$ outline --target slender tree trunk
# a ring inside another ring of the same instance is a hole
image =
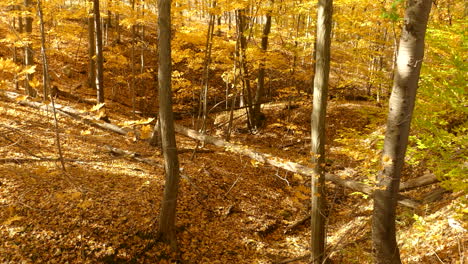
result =
[[[265,92],[264,84],[265,74],[265,62],[266,58],[264,57],[261,60],[259,67],[258,80],[257,88],[254,101],[253,110],[253,119],[255,128],[260,127],[262,120],[260,111],[261,105],[261,101]],[[271,11],[269,11],[266,16],[266,20],[263,31],[262,38],[261,46],[263,54],[265,56],[268,48],[268,41],[269,35],[271,28]],[[271,7],[275,1],[271,0]]]
[[[48,99],[49,94],[49,90],[50,80],[48,72],[48,65],[46,53],[45,40],[45,29],[44,25],[42,8],[42,4],[41,0],[38,0],[37,5],[37,9],[39,20],[40,31],[41,37],[41,54],[42,58],[43,80],[43,97],[44,101]]]
[[[89,11],[90,15],[88,16],[88,86],[91,88],[96,89],[96,64],[95,55],[96,49],[95,34],[94,19],[91,15],[93,12],[92,8]]]
[[[408,141],[411,120],[415,103],[416,94],[422,61],[424,53],[424,41],[432,0],[409,0],[407,6],[399,45],[399,49],[392,92],[389,103],[389,112],[382,156],[382,166],[377,178],[378,182],[374,195],[374,206],[372,228],[372,238],[375,251],[375,263],[384,264],[401,264],[396,238],[395,213],[401,173]]]
[[[252,98],[250,85],[249,72],[247,65],[246,58],[247,40],[244,34],[246,27],[246,22],[245,9],[241,9],[236,11],[237,27],[237,32],[239,39],[240,47],[238,56],[240,63],[241,74],[242,84],[242,91],[240,100],[246,102],[247,124],[250,131],[252,128],[252,122],[251,115],[253,111],[252,106]],[[245,95],[247,96],[247,100],[245,100]]]
[[[99,103],[104,103],[104,97],[103,74],[103,64],[102,41],[102,32],[100,12],[99,4],[99,0],[93,0],[94,5],[93,9],[94,17],[95,36],[96,46],[96,76],[95,81],[96,79],[97,101]]]
[[[119,23],[120,19],[120,14],[116,14],[115,22],[116,26],[117,36],[116,43],[119,44],[121,43],[121,31]]]
[[[112,5],[112,0],[108,0],[107,13],[107,17],[106,24],[108,29],[112,27],[112,13],[110,9],[111,9]]]
[[[19,50],[15,45],[13,48],[13,60],[15,63],[19,63],[18,54],[18,50]],[[18,18],[18,31],[21,35],[23,32],[23,25],[22,18],[20,15]],[[19,83],[18,76],[16,73],[14,77],[15,89],[18,90],[19,90]],[[15,24],[16,19],[14,17],[14,23],[13,27],[16,28],[16,22]],[[21,10],[19,6],[18,5],[18,10]]]
[[[299,52],[298,48],[299,44],[298,40],[299,36],[301,19],[301,14],[297,15],[296,24],[294,43],[294,49],[293,64],[290,72],[292,83],[295,89],[297,90],[298,94],[299,96],[300,94],[300,92],[297,86],[297,81],[295,77],[296,70]]]
[[[331,30],[332,22],[332,10],[333,0],[318,0],[317,23],[317,37],[316,64],[314,80],[313,107],[311,119],[312,159],[316,176],[312,177],[311,192],[311,263],[317,264],[321,264],[323,260],[325,251],[325,239],[326,235],[325,224],[325,173],[323,164],[325,163],[325,125],[329,79],[330,63]]]
[[[141,46],[140,63],[141,63],[140,72],[142,75],[145,71],[145,64],[146,66],[145,60],[145,56],[144,58],[146,44],[145,41],[145,26],[143,23],[141,26],[141,41],[142,45]],[[142,11],[142,16],[141,14],[142,19],[145,19],[145,2],[143,2]]]
[[[135,67],[135,52],[136,32],[136,25],[132,25],[131,30],[132,37],[131,50],[131,68],[132,74],[131,81],[132,103],[132,114],[135,118],[136,104],[136,97],[135,76],[136,72]],[[135,15],[135,0],[132,0],[132,15]]]
[[[204,70],[203,71],[201,92],[200,93],[200,103],[198,116],[198,120],[201,125],[199,127],[202,133],[204,133],[206,129],[206,121],[208,112],[207,108],[209,79],[209,67],[211,62],[211,58],[213,38],[214,33],[215,15],[210,13],[210,17],[208,25],[207,36],[205,46]],[[213,2],[213,8],[216,4],[216,2]]]
[[[179,165],[176,145],[172,106],[171,83],[171,46],[170,42],[171,38],[171,0],[158,0],[158,6],[159,14],[158,18],[159,32],[159,67],[158,74],[160,114],[162,144],[165,166],[166,180],[160,216],[158,237],[170,244],[173,250],[177,249],[176,233],[175,229],[176,211],[177,199],[179,183]]]
[[[25,30],[28,37],[29,38],[33,37],[32,36],[32,21],[33,23],[32,13],[30,13],[30,9],[32,5],[32,0],[24,0],[24,4],[27,10],[29,11],[25,19]],[[34,62],[32,45],[29,41],[25,47],[25,65],[30,67],[34,65]],[[37,93],[31,86],[29,83],[33,78],[33,74],[26,74],[25,83],[25,87],[28,95],[32,97],[35,97]]]
[[[59,156],[62,168],[65,173],[66,169],[63,154],[60,141],[60,137],[57,116],[53,94],[49,93],[50,79],[48,71],[48,63],[46,50],[45,45],[45,32],[43,16],[42,5],[42,0],[37,0],[37,9],[39,20],[40,25],[41,43],[41,52],[43,68],[43,74],[44,100],[46,100],[50,97],[52,105],[55,124],[55,130],[56,142]]]

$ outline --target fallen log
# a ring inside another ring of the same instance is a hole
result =
[[[451,192],[450,191],[441,187],[439,187],[426,193],[422,195],[422,201],[425,203],[432,203],[438,201],[442,199],[444,194],[447,193]]]
[[[429,173],[427,174],[417,178],[411,179],[407,181],[400,184],[400,192],[407,191],[424,186],[425,186],[438,182],[436,175]]]
[[[197,140],[217,146],[225,148],[226,150],[244,155],[264,164],[268,164],[291,172],[300,174],[311,177],[317,177],[313,169],[309,167],[280,158],[265,153],[261,153],[240,145],[230,143],[218,138],[202,134],[194,130],[175,124],[175,130],[176,132]],[[373,191],[371,186],[348,179],[343,179],[338,176],[327,173],[325,179],[334,183],[368,195],[372,195]],[[402,195],[399,195],[399,203],[407,207],[416,208],[419,206],[419,202],[406,197]]]
[[[125,129],[113,124],[102,122],[97,121],[97,119],[89,116],[85,116],[84,114],[73,108],[68,106],[64,106],[56,103],[55,108],[58,113],[69,116],[75,119],[79,120],[88,125],[102,129],[114,132],[122,135],[126,135],[130,131],[129,129]],[[42,110],[53,113],[52,105],[47,105],[41,102],[37,102],[26,100],[20,99],[21,95],[16,93],[7,91],[3,91],[3,95],[9,99],[13,101],[17,101],[20,105],[27,106]]]
[[[58,158],[1,158],[0,160],[0,164],[14,163],[19,164],[29,163],[42,162],[58,162],[61,160]],[[71,162],[75,162],[78,160],[70,159],[66,159],[64,161]]]
[[[184,127],[180,125],[174,124],[176,132],[197,140],[211,144],[219,147],[223,147],[228,151],[241,154],[249,157],[259,162],[271,165],[275,167],[284,169],[291,172],[300,174],[311,177],[316,176],[312,168],[264,153],[257,152],[250,149],[245,146],[230,143],[218,138],[201,134],[194,130]],[[91,126],[110,131],[123,135],[127,135],[130,130],[122,128],[116,125],[107,123],[100,123],[95,119],[85,116],[80,112],[71,107],[55,104],[57,112],[77,119]],[[373,190],[371,186],[348,179],[342,179],[341,177],[327,173],[325,179],[334,183],[368,195],[372,196]],[[21,95],[11,92],[3,91],[4,95],[11,100],[16,101],[21,105],[24,105],[50,112],[52,112],[52,107],[43,103],[24,100],[18,100]],[[417,208],[420,204],[419,202],[399,194],[399,203],[410,208]]]

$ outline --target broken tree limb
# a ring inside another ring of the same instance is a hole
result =
[[[197,140],[217,146],[225,148],[226,150],[244,155],[262,163],[271,165],[275,167],[281,168],[291,172],[300,174],[311,177],[315,177],[313,169],[300,164],[285,160],[281,158],[275,157],[269,154],[254,151],[244,146],[230,143],[218,138],[201,134],[194,130],[176,124],[175,127],[176,132]],[[327,173],[325,179],[339,185],[370,195],[372,195],[373,191],[372,187],[362,183],[347,179],[343,179],[335,175]],[[419,202],[400,195],[399,198],[399,203],[407,207],[416,208],[419,206]]]
[[[130,131],[129,129],[125,129],[113,124],[101,122],[91,117],[87,116],[79,111],[71,107],[58,104],[55,104],[55,108],[58,113],[69,116],[75,119],[79,120],[88,125],[102,129],[111,131],[122,135],[126,135]],[[52,106],[45,104],[41,102],[37,102],[26,100],[21,100],[20,97],[21,95],[16,93],[7,91],[3,91],[3,95],[9,99],[13,101],[17,101],[20,105],[27,106],[42,110],[49,112],[53,112]]]
[[[164,168],[164,166],[163,165],[156,162],[156,161],[141,157],[141,154],[134,152],[129,151],[113,147],[109,145],[104,145],[104,149],[105,148],[111,153],[117,155],[128,157],[137,161],[150,165],[162,168]]]
[[[400,184],[400,192],[411,190],[420,187],[429,185],[438,182],[436,175],[429,173],[427,174],[417,178],[411,179],[407,181]]]
[[[42,162],[56,162],[61,160],[57,158],[13,158],[1,158],[0,160],[0,164],[12,163],[21,164],[27,163]],[[65,159],[65,161],[70,162],[75,162],[78,160],[70,159]]]

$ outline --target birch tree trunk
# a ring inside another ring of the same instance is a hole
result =
[[[391,97],[389,103],[389,111],[380,171],[377,177],[378,182],[374,195],[374,205],[372,229],[372,238],[375,251],[375,263],[384,264],[401,263],[399,252],[396,239],[395,213],[401,173],[408,141],[411,120],[415,103],[416,94],[422,61],[424,53],[424,41],[432,0],[408,0],[399,46],[399,50]]]
[[[311,263],[321,264],[324,257],[326,232],[325,231],[325,173],[323,165],[325,162],[325,123],[327,103],[330,62],[331,29],[332,15],[332,0],[318,0],[317,23],[317,37],[316,64],[314,80],[313,105],[311,121],[312,157],[312,161],[314,164],[314,171],[315,175],[312,179],[311,189]]]
[[[176,233],[175,228],[176,209],[179,181],[179,165],[176,145],[172,106],[171,85],[171,46],[170,42],[171,38],[171,0],[159,0],[158,5],[159,15],[158,19],[159,31],[159,69],[158,73],[159,95],[159,111],[161,123],[161,131],[162,145],[165,167],[166,180],[159,222],[159,230],[158,235],[160,239],[170,244],[173,250],[177,249]]]

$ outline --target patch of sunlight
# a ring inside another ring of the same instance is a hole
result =
[[[263,250],[266,246],[263,242],[255,240],[251,238],[244,237],[242,240],[243,243],[246,247],[259,251]]]
[[[15,237],[17,234],[21,234],[25,229],[25,227],[21,226],[16,226],[12,227],[8,227],[6,228],[6,232],[8,237],[11,238]],[[4,233],[3,231],[2,233]]]
[[[468,197],[459,197],[443,208],[432,214],[421,216],[413,215],[414,222],[411,227],[405,230],[401,230],[398,234],[398,242],[400,246],[401,255],[406,256],[402,261],[408,263],[421,263],[424,257],[436,255],[438,251],[455,247],[463,251],[460,246],[467,242],[467,228],[468,224],[466,220],[468,214],[462,209],[467,207],[465,202]]]
[[[88,166],[92,168],[103,173],[114,174],[124,174],[131,177],[146,178],[150,177],[154,173],[149,173],[144,166],[140,166],[140,164],[136,163],[130,163],[126,160],[122,159],[123,160],[114,160],[110,162],[108,161],[98,162],[94,162]]]
[[[286,237],[286,243],[288,243],[290,245],[300,245],[301,243],[301,238],[295,237]]]
[[[339,229],[333,232],[329,232],[333,234],[333,235],[327,237],[327,243],[328,243],[332,246],[334,246],[343,242],[344,241],[349,241],[354,240],[353,235],[358,235],[359,231],[363,229],[367,224],[369,221],[369,217],[367,216],[357,216],[359,217],[355,217],[352,221],[348,222],[340,227]]]

